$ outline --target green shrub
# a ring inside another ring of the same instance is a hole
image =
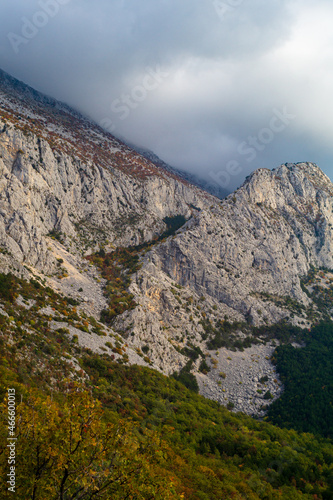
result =
[[[199,369],[199,371],[203,373],[204,374],[206,374],[211,370],[205,359],[203,359],[200,364]]]

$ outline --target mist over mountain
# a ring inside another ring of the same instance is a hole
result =
[[[183,170],[173,167],[169,165],[158,157],[155,153],[151,151],[135,145],[130,145],[134,149],[157,166],[169,172],[178,176],[192,184],[197,186],[218,198],[222,199],[231,193],[217,182],[210,181],[204,178]]]
[[[252,0],[246,2],[239,0],[213,1],[185,0],[181,3],[174,0],[156,3],[152,0],[132,2],[98,0],[98,5],[77,0],[17,0],[2,3],[0,20],[1,36],[0,67],[39,90],[71,105],[100,124],[106,124],[111,133],[153,151],[168,164],[212,182],[218,176],[228,191],[235,190],[256,167],[273,168],[286,162],[310,161],[318,164],[325,173],[332,178],[332,124],[330,118],[332,67],[330,56],[332,47],[331,30],[333,7],[328,0],[308,0],[302,4],[293,0],[276,1]],[[284,110],[292,117],[287,124],[270,128],[276,112],[284,114]],[[237,165],[229,178],[230,165]]]

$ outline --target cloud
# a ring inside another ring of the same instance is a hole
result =
[[[114,134],[151,149],[172,164],[211,178],[226,170],[230,162],[237,162],[240,168],[230,176],[228,187],[235,188],[250,171],[263,166],[272,168],[285,161],[315,161],[332,177],[330,158],[332,154],[331,92],[333,75],[332,34],[333,7],[329,1],[295,0],[208,0],[204,2],[200,0],[140,0],[95,0],[17,0],[1,7],[0,33],[0,64],[2,68],[38,89],[65,101],[100,121],[108,123]],[[22,43],[16,54],[7,34],[12,33],[22,36],[23,23],[36,21],[41,10],[45,12],[46,6],[55,12],[27,43]],[[267,130],[276,110],[284,110],[295,116],[282,131],[271,137]],[[256,156],[239,153],[257,138]]]

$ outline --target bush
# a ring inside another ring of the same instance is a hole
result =
[[[0,274],[0,298],[1,298],[8,302],[13,303],[15,299],[18,295],[17,290],[17,283],[14,278],[12,274]]]
[[[211,370],[206,361],[206,360],[203,359],[200,364],[199,369],[199,371],[203,373],[204,374],[206,374]]]
[[[199,390],[199,387],[195,376],[191,373],[190,374],[190,370],[192,366],[192,361],[189,361],[182,369],[179,373],[175,372],[171,376],[176,380],[180,382],[186,387],[191,390],[198,394]]]

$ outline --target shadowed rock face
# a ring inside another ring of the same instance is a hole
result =
[[[256,170],[236,192],[221,201],[151,162],[65,105],[44,96],[0,72],[0,272],[12,270],[29,277],[27,266],[47,277],[49,285],[77,298],[82,288],[86,312],[97,317],[106,304],[97,270],[82,276],[82,270],[88,266],[83,256],[104,247],[106,252],[121,246],[136,245],[161,234],[166,229],[164,218],[183,214],[189,221],[176,233],[141,256],[142,268],[134,274],[128,291],[133,294],[137,307],[118,316],[112,328],[126,338],[131,353],[130,361],[138,362],[138,349],[149,346],[147,363],[167,374],[180,369],[188,362],[188,354],[183,349],[189,344],[207,352],[207,324],[215,325],[218,320],[238,321],[248,325],[269,325],[284,319],[303,326],[311,324],[303,312],[313,301],[304,291],[300,279],[308,273],[310,266],[333,268],[333,185],[317,166],[311,163],[285,164],[272,171],[265,169]],[[201,391],[218,400],[215,377],[200,374]],[[67,270],[67,278],[57,279],[59,259]],[[201,357],[193,362],[193,371],[198,373]],[[242,400],[240,408],[244,410],[246,396],[241,394],[235,401]],[[205,380],[211,380],[212,388],[205,393]],[[235,333],[242,337],[242,326]]]

